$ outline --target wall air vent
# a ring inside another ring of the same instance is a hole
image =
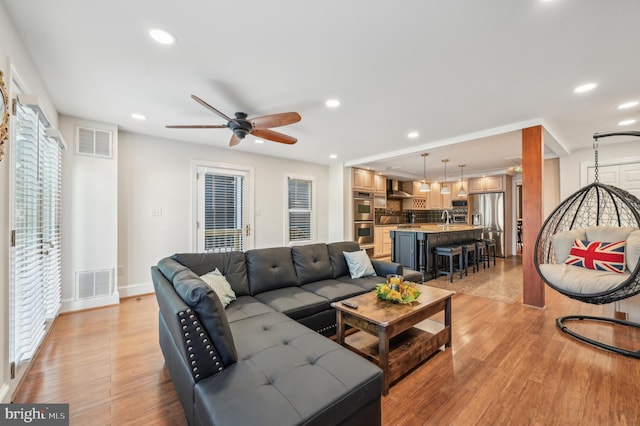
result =
[[[111,296],[113,284],[113,272],[109,269],[104,270],[82,271],[76,272],[76,282],[78,299],[85,299],[97,297]]]
[[[105,158],[112,158],[112,132],[84,127],[76,127],[75,136],[75,153],[77,154]]]

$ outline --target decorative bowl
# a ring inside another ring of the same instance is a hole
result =
[[[394,280],[393,282],[381,283],[376,285],[375,292],[378,298],[400,304],[410,304],[416,301],[421,293],[417,288],[417,284],[409,281],[406,282],[402,281],[398,283]]]

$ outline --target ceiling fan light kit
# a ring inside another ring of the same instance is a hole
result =
[[[290,145],[296,143],[297,139],[288,135],[271,130],[270,127],[278,127],[296,123],[301,120],[301,116],[296,112],[291,112],[276,114],[253,118],[248,118],[247,114],[243,112],[235,112],[235,118],[229,117],[195,95],[190,95],[194,100],[220,117],[227,121],[227,125],[167,125],[166,128],[197,128],[201,129],[210,128],[229,128],[233,133],[228,146],[232,147],[239,144],[247,135],[251,134],[259,138]]]

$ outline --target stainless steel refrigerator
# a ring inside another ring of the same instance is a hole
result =
[[[468,196],[468,202],[471,215],[471,225],[484,226],[483,238],[492,238],[496,240],[496,255],[500,257],[505,257],[505,209],[504,192],[496,192],[494,193],[472,194]]]

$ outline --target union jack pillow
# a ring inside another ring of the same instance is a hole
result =
[[[584,241],[576,239],[569,253],[569,256],[565,263],[571,265],[591,269],[621,273],[625,271],[625,241],[609,242],[595,242]]]

